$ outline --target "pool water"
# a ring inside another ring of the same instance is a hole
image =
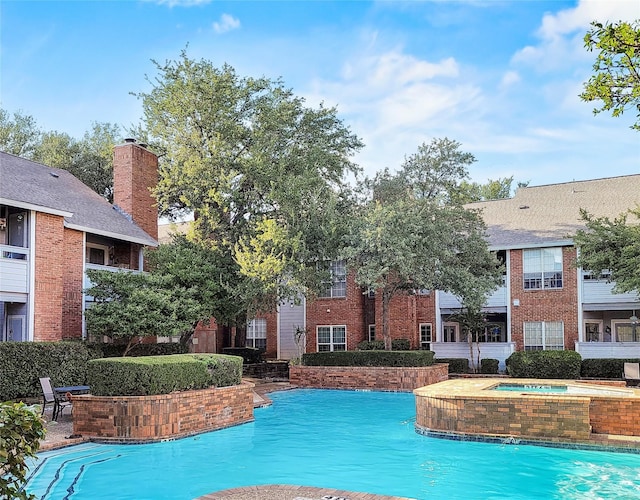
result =
[[[222,489],[263,484],[294,484],[426,499],[571,499],[640,498],[640,456],[634,454],[572,450],[531,446],[452,441],[421,436],[414,431],[415,403],[413,394],[327,390],[298,389],[270,394],[274,405],[255,410],[255,422],[175,441],[142,445],[103,445],[90,443],[44,453],[31,466],[33,474],[26,489],[41,499],[154,499],[191,499]]]
[[[533,392],[540,393],[567,393],[567,386],[555,385],[546,385],[524,384],[500,384],[490,389],[497,391]]]

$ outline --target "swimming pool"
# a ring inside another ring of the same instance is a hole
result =
[[[451,441],[425,437],[414,432],[415,402],[413,394],[299,389],[270,394],[275,404],[255,411],[255,422],[176,441],[141,445],[112,445],[86,444],[41,454],[32,468],[35,472],[28,485],[29,492],[47,500],[72,499],[191,499],[217,490],[260,484],[295,484],[428,499],[633,498],[640,498],[640,456],[632,454],[573,450],[528,446]]]

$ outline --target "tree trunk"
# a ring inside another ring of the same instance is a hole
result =
[[[236,322],[235,347],[245,347],[246,343],[247,325],[247,319],[246,314],[236,317]]]

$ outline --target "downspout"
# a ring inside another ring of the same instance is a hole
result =
[[[579,343],[584,341],[583,336],[583,270],[581,266],[576,268],[577,278],[577,315],[578,339],[577,343],[573,348],[578,352]],[[576,256],[578,259],[580,251],[576,246]]]
[[[86,328],[86,320],[85,316],[86,306],[86,297],[85,282],[87,281],[86,266],[86,232],[83,232],[82,249],[82,301],[81,305],[82,325],[82,340],[85,341],[87,337]]]

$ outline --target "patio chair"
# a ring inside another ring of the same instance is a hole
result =
[[[52,418],[53,421],[57,421],[58,417],[66,407],[72,408],[70,399],[66,398],[62,395],[57,393],[53,388],[49,377],[42,378],[39,378],[43,394],[42,416],[48,403],[53,405]]]
[[[640,363],[632,363],[624,362],[624,368],[623,377],[628,385],[640,385]]]

